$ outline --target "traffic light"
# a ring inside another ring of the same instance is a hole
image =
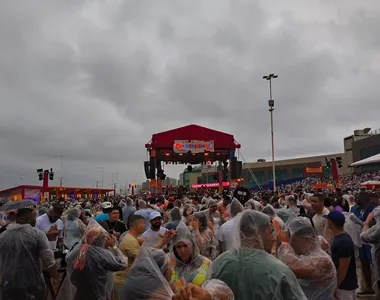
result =
[[[49,179],[53,181],[54,179],[54,173],[52,168],[51,167],[50,172],[48,170],[49,174]]]
[[[326,166],[328,169],[331,168],[331,161],[329,160],[325,157],[325,160]]]
[[[39,181],[42,181],[43,179],[43,169],[37,169],[37,170]]]
[[[338,168],[342,168],[342,158],[341,157],[337,157],[336,159]]]

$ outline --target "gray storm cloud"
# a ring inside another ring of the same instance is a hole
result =
[[[270,157],[269,113],[267,108],[268,84],[261,79],[264,75],[275,71],[280,77],[274,81],[276,157],[284,157],[343,151],[343,136],[360,127],[379,127],[378,118],[380,108],[378,104],[380,67],[380,38],[377,32],[380,22],[380,5],[377,0],[360,1],[348,0],[343,2],[329,1],[281,1],[216,0],[202,1],[63,1],[59,2],[46,0],[28,1],[1,1],[0,10],[0,189],[23,183],[37,184],[36,171],[38,167],[59,169],[60,163],[55,154],[64,156],[64,175],[69,185],[93,186],[100,177],[99,165],[106,168],[106,184],[111,185],[111,173],[119,172],[119,183],[145,180],[141,165],[146,156],[144,145],[154,133],[193,123],[232,133],[241,144],[244,156],[251,160]],[[165,173],[177,178],[180,167],[168,167]]]

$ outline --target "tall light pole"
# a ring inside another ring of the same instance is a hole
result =
[[[118,173],[115,173],[115,182],[114,189],[117,190],[118,178]]]
[[[273,181],[273,191],[276,192],[276,185],[275,166],[275,162],[274,143],[274,134],[273,117],[274,105],[274,101],[272,98],[272,86],[271,82],[273,78],[274,79],[278,77],[279,76],[272,73],[263,77],[263,79],[270,81],[269,82],[269,95],[270,97],[268,102],[270,115],[271,129],[271,134],[272,154],[272,161]]]
[[[102,176],[101,185],[103,189],[104,187],[104,167],[97,167],[97,169],[101,169],[102,171]]]
[[[63,183],[63,156],[61,155],[57,155],[53,157],[58,158],[60,158],[60,178],[59,176],[60,182],[60,187],[62,187]]]

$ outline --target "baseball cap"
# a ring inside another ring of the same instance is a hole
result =
[[[112,204],[109,202],[105,202],[101,203],[101,208],[103,209],[107,209],[112,207]]]
[[[149,220],[152,220],[158,217],[162,218],[160,217],[162,217],[160,213],[156,211],[152,212],[149,216]]]
[[[332,210],[328,215],[323,215],[323,217],[329,220],[336,225],[341,226],[343,226],[345,222],[345,216],[340,212],[336,210]]]

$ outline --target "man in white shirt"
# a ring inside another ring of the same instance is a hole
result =
[[[324,206],[324,202],[325,198],[323,194],[317,193],[318,194],[314,194],[311,198],[311,203],[312,207],[315,212],[315,214],[312,219],[314,225],[315,231],[316,231],[318,235],[320,235],[325,238],[328,243],[331,244],[333,235],[332,234],[330,229],[329,228],[327,219],[323,218],[324,215],[327,215],[331,212]]]
[[[220,227],[219,238],[220,251],[221,253],[226,251],[232,249],[233,245],[234,238],[233,235],[234,234],[233,229],[234,224],[236,215],[243,211],[244,209],[243,205],[235,198],[230,202],[229,208],[230,219],[226,222]]]
[[[150,223],[150,227],[141,235],[142,238],[146,238],[147,240],[144,244],[145,246],[149,246],[150,244],[154,245],[155,244],[160,240],[167,230],[167,229],[161,226],[162,224],[162,217],[160,213],[156,211],[153,211],[149,216]]]
[[[63,223],[60,218],[63,212],[62,207],[58,205],[54,205],[54,206],[50,208],[46,214],[44,214],[37,218],[35,227],[42,231],[46,234],[50,244],[52,250],[57,249],[57,240],[62,240],[63,236],[63,231],[64,227]]]

